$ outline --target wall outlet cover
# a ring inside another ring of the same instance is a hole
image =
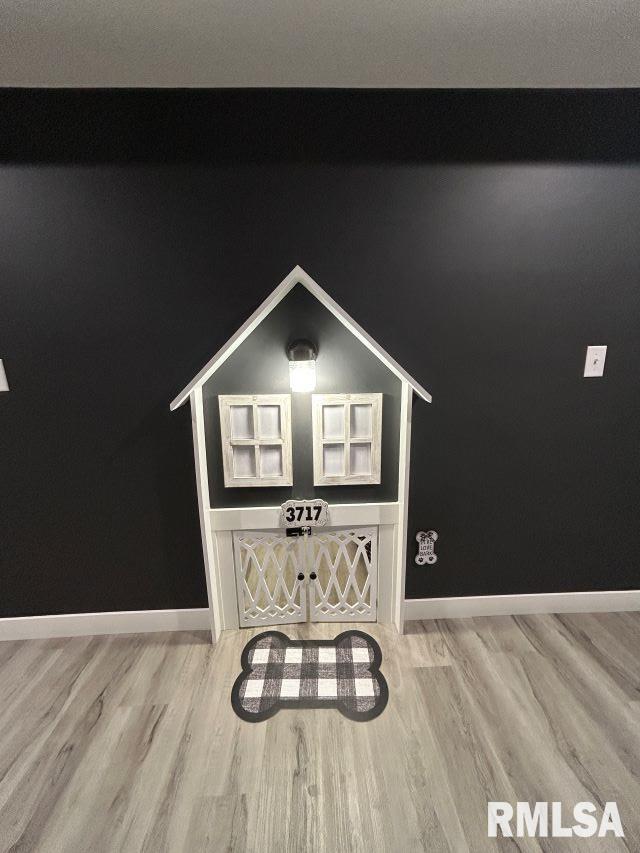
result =
[[[603,377],[607,349],[607,345],[592,345],[587,347],[586,357],[583,377]]]

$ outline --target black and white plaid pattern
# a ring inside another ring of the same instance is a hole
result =
[[[374,656],[372,647],[362,635],[347,634],[334,645],[306,641],[302,644],[286,644],[276,635],[262,636],[248,654],[249,671],[240,687],[239,700],[244,711],[251,714],[262,714],[277,703],[321,706],[323,700],[334,703],[338,700],[349,711],[359,713],[370,711],[375,705],[380,693],[380,686],[370,669]]]

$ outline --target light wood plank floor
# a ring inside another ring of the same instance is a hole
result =
[[[382,716],[366,724],[349,721],[334,710],[282,711],[265,723],[248,724],[235,717],[228,699],[250,631],[228,632],[214,650],[204,634],[183,633],[0,643],[0,850],[59,853],[219,851],[320,851],[324,853],[517,850],[640,850],[640,614],[507,617],[410,623],[406,637],[378,625],[363,626],[379,640],[391,700]],[[617,801],[627,838],[488,840],[486,824],[487,800],[561,800],[571,808],[577,801]],[[290,636],[329,638],[348,626],[317,625],[286,629]]]

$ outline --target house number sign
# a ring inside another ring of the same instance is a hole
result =
[[[315,500],[289,500],[281,505],[281,514],[282,526],[286,528],[306,526],[322,526],[326,525],[328,517],[328,505],[326,501],[317,499]]]
[[[439,538],[436,531],[431,530],[426,532],[422,531],[418,532],[416,536],[416,540],[418,544],[418,553],[415,558],[416,564],[421,565],[430,564],[435,564],[438,558],[434,551],[435,542]]]

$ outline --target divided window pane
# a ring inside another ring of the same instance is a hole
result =
[[[276,405],[260,405],[257,407],[258,421],[258,437],[261,439],[272,439],[281,437],[280,407]]]
[[[342,405],[327,405],[323,407],[323,435],[324,439],[343,439],[345,434],[345,407]]]
[[[350,446],[350,475],[371,475],[371,443],[352,443]]]
[[[255,450],[253,445],[243,445],[239,446],[234,446],[232,450],[233,454],[233,469],[234,477],[239,478],[255,477],[256,473],[255,466]]]
[[[283,472],[282,455],[282,447],[278,445],[261,445],[259,450],[260,458],[260,477],[281,477]]]
[[[253,413],[253,407],[249,405],[232,405],[230,408],[231,434],[231,439],[252,439],[254,436]]]
[[[350,430],[351,438],[372,438],[372,408],[371,404],[352,404],[350,407]]]
[[[325,444],[323,447],[323,468],[325,476],[340,476],[344,475],[344,444]]]

